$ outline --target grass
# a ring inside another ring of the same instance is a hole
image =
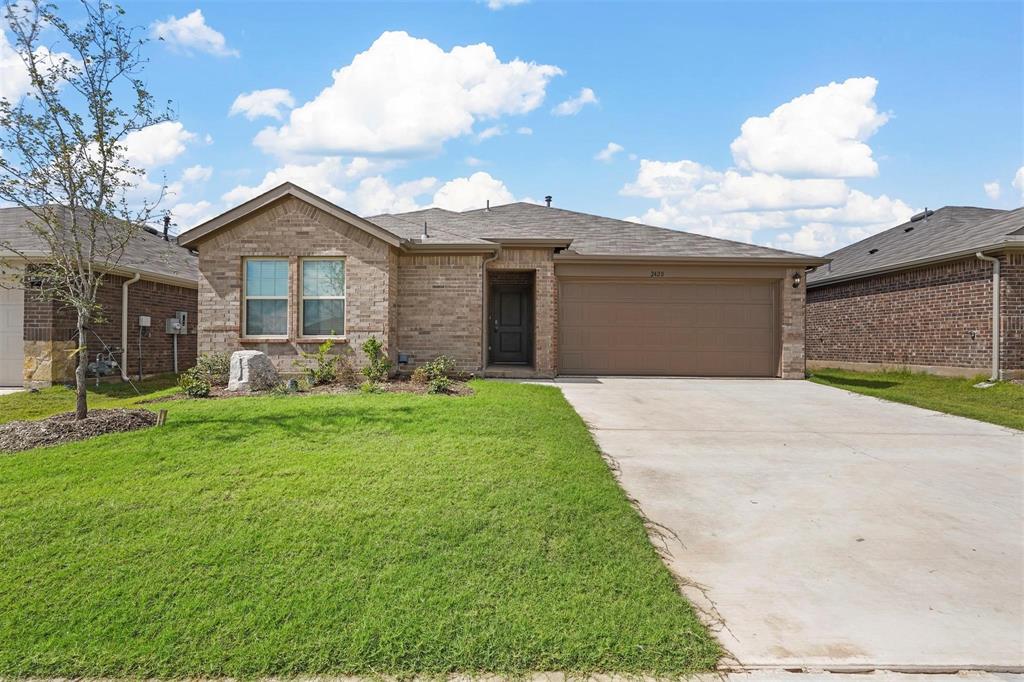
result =
[[[39,419],[63,412],[75,410],[75,390],[64,386],[54,386],[34,392],[26,391],[0,396],[0,424],[17,420]],[[121,408],[137,406],[140,401],[162,397],[177,392],[176,375],[166,374],[135,382],[141,396],[128,383],[102,383],[97,387],[91,381],[88,391],[88,405],[90,409],[100,409]]]
[[[0,458],[0,677],[188,677],[288,675],[498,673],[515,675],[535,671],[677,674],[711,669],[721,653],[647,539],[642,520],[618,487],[583,423],[554,387],[474,381],[475,395],[463,398],[401,394],[249,398],[161,403],[171,410],[167,426]]]
[[[818,383],[916,406],[1018,429],[1024,429],[1024,385],[1003,382],[989,388],[973,388],[984,376],[971,379],[941,377],[928,374],[899,371],[870,373],[833,369],[814,370],[811,380]]]

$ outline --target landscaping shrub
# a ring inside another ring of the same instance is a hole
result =
[[[382,343],[374,337],[371,337],[363,343],[362,348],[367,357],[368,361],[367,366],[362,369],[362,373],[367,379],[369,383],[375,384],[386,379],[390,372],[392,365],[392,361],[386,355],[382,353]]]
[[[301,352],[301,358],[294,361],[293,366],[301,369],[305,378],[310,386],[330,384],[336,381],[338,374],[338,356],[330,355],[330,352],[334,345],[334,340],[328,339],[319,345],[315,352]]]
[[[207,353],[198,357],[195,368],[199,374],[212,386],[225,386],[229,383],[230,363],[230,356],[223,353]]]
[[[440,379],[448,379],[447,386],[449,389],[453,383],[449,380],[456,372],[456,364],[454,359],[445,355],[439,355],[434,359],[416,368],[413,372],[411,377],[411,381],[419,385],[426,385]],[[437,386],[441,386],[445,382],[439,382]],[[429,391],[432,392],[448,392],[446,391]]]
[[[184,371],[179,377],[178,383],[185,394],[193,398],[204,398],[209,396],[211,388],[211,383],[204,372],[197,366]]]
[[[428,393],[433,394],[446,394],[451,393],[455,382],[446,376],[437,376],[429,380],[428,389]]]

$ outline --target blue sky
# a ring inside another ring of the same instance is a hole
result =
[[[553,194],[557,206],[808,252],[825,252],[899,222],[924,206],[977,205],[1010,208],[1022,204],[1024,152],[1024,3],[810,3],[575,3],[534,1],[493,8],[486,3],[126,2],[128,20],[165,39],[150,44],[146,80],[156,97],[173,99],[180,124],[139,140],[132,151],[156,183],[165,177],[176,193],[168,203],[181,230],[287,178],[362,214],[403,210],[434,204],[457,209]]]

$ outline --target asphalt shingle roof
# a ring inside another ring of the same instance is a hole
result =
[[[825,255],[833,261],[808,275],[808,286],[815,286],[836,280],[843,280],[884,270],[898,269],[902,266],[992,247],[1004,243],[1020,242],[1024,227],[1024,208],[1007,211],[983,208],[950,206],[935,210],[933,214],[920,220],[907,222]]]
[[[367,219],[390,231],[395,224],[391,219],[397,218],[416,226],[416,236],[422,233],[422,224],[425,219],[432,234],[434,226],[448,233],[460,235],[474,241],[530,238],[572,241],[569,251],[588,256],[650,256],[726,258],[744,257],[757,258],[807,258],[801,254],[610,218],[522,202],[459,213],[437,209],[430,209],[394,215],[376,216]]]
[[[140,272],[144,275],[168,277],[198,282],[198,258],[188,250],[147,231],[140,231],[128,242],[117,265],[121,268]],[[35,216],[28,210],[20,207],[0,208],[0,258],[13,256],[11,248],[24,255],[44,257],[49,253],[47,246],[27,224]]]

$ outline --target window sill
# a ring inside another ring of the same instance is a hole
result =
[[[269,337],[253,337],[241,337],[239,340],[240,343],[265,344],[274,344],[272,343],[285,344],[292,342],[288,337],[281,337],[277,336]]]
[[[347,343],[348,339],[347,336],[306,336],[302,337],[295,338],[295,343],[308,344],[318,344],[323,343],[329,340],[338,343]]]

